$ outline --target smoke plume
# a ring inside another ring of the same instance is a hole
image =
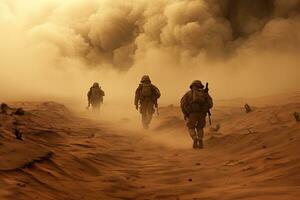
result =
[[[300,14],[300,0],[132,0],[128,1],[114,0],[43,0],[39,1],[4,0],[0,1],[0,24],[2,28],[0,35],[0,58],[1,66],[0,81],[0,99],[22,99],[48,97],[65,98],[84,98],[89,85],[98,80],[108,94],[108,102],[117,102],[119,98],[129,103],[142,74],[149,74],[155,83],[163,91],[162,102],[175,104],[193,79],[199,79],[210,82],[212,94],[218,98],[229,98],[241,96],[256,96],[295,90],[299,90]]]

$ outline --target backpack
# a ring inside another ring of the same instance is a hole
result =
[[[192,96],[190,103],[188,107],[189,112],[203,112],[205,110],[206,100],[205,96],[204,91],[200,90],[192,90],[192,94],[191,98]]]
[[[152,95],[152,86],[153,85],[144,83],[142,84],[141,85],[141,96],[144,97],[151,97]]]
[[[99,88],[92,87],[91,90],[91,95],[90,97],[92,101],[102,101],[103,99],[103,91]]]
[[[196,103],[200,105],[201,105],[205,104],[206,100],[205,96],[204,91],[200,90],[192,90],[192,99],[191,103]]]

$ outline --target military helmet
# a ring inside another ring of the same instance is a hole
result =
[[[97,82],[96,81],[93,85],[93,87],[99,87],[99,83]]]
[[[191,90],[194,85],[195,87],[203,89],[204,87],[204,86],[200,80],[195,80],[191,83],[190,88]]]
[[[148,75],[144,75],[141,80],[142,83],[151,83],[150,77]]]

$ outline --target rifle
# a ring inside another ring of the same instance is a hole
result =
[[[157,116],[159,116],[159,110],[157,100],[156,100],[155,104]]]
[[[212,123],[211,118],[211,114],[210,109],[206,112],[208,113],[209,122],[210,126]],[[209,88],[208,87],[208,83],[207,81],[204,91],[204,93],[208,94]]]
[[[208,112],[209,124],[212,125],[211,117],[211,113],[209,109],[208,111],[207,114]]]

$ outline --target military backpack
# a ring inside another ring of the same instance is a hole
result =
[[[141,86],[141,96],[144,97],[152,97],[152,86],[151,84],[143,83]]]
[[[206,98],[203,90],[192,90],[192,96],[190,104],[189,109],[191,112],[200,112],[205,110],[206,102]]]

